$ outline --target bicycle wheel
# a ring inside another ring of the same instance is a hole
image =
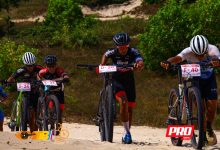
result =
[[[54,95],[50,95],[47,97],[46,106],[46,114],[47,118],[46,123],[48,130],[52,130],[59,131],[60,127],[59,123],[60,117],[59,101],[58,100],[56,96]]]
[[[20,110],[20,127],[21,131],[27,131],[28,116],[28,102],[26,97],[22,97],[22,100]]]
[[[189,123],[190,125],[194,125],[194,131],[193,135],[191,139],[191,142],[194,148],[199,149],[201,149],[203,145],[204,141],[204,124],[203,126],[204,116],[203,107],[201,95],[199,89],[195,87],[191,87],[193,88],[189,88],[188,96],[189,100],[189,111],[191,115],[191,118],[189,118]]]
[[[104,99],[105,100],[104,96],[105,96],[104,92],[104,88],[101,92],[100,96],[100,100],[98,110],[99,124],[99,129],[101,140],[102,141],[106,141],[105,130],[105,126],[103,116],[103,106],[102,108],[103,104]]]
[[[16,124],[17,118],[16,119],[17,108],[17,104],[16,100],[14,100],[12,106],[11,114],[10,119],[10,121],[8,125],[11,130],[11,131],[15,131]]]
[[[37,124],[39,128],[40,131],[47,131],[48,129],[46,121],[46,108],[45,99],[43,97],[39,97],[38,99],[37,110]]]
[[[107,141],[112,142],[113,138],[113,124],[114,120],[113,103],[114,99],[113,94],[112,87],[111,85],[107,85],[104,93],[103,107],[103,115],[105,130],[105,136]]]
[[[168,120],[168,125],[176,125],[181,124],[181,119],[179,115],[180,107],[179,100],[178,102],[179,93],[178,89],[174,88],[175,89],[171,89],[169,96],[168,103],[168,115],[169,113]],[[177,146],[181,146],[182,145],[182,141],[184,141],[179,137],[171,137],[171,141],[173,145]]]

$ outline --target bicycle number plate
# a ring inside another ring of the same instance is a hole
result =
[[[117,71],[117,67],[115,66],[99,66],[99,73],[105,73],[116,72]]]
[[[183,64],[185,65],[181,65],[182,77],[196,77],[201,76],[201,72],[200,65],[198,64]]]
[[[47,86],[57,86],[57,82],[53,80],[43,80],[42,83]]]
[[[20,83],[17,83],[17,91],[31,91],[31,87],[30,83],[24,82]]]

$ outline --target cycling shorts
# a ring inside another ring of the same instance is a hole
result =
[[[136,98],[135,83],[134,77],[132,76],[133,77],[124,78],[117,80],[119,79],[115,79],[114,82],[114,93],[117,95],[121,93],[125,92],[127,97],[128,102],[128,106],[131,107],[135,107],[136,103]]]
[[[200,79],[199,82],[199,86],[201,93],[202,98],[204,98],[206,100],[216,100],[218,99],[217,88],[217,84],[215,74],[214,72],[210,77],[211,78],[205,79]]]

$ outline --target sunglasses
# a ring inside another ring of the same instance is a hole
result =
[[[33,67],[35,65],[26,65],[26,67]]]
[[[118,49],[126,49],[130,46],[128,45],[125,45],[121,46],[117,46]]]

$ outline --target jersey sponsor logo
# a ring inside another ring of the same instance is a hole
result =
[[[17,72],[18,74],[24,71],[24,69],[22,68],[18,69]]]
[[[190,140],[193,134],[194,130],[194,126],[192,125],[168,125],[166,133],[166,137],[170,137],[181,138],[183,140]]]
[[[118,60],[117,63],[119,65],[128,65],[128,61],[122,62],[124,61]]]

